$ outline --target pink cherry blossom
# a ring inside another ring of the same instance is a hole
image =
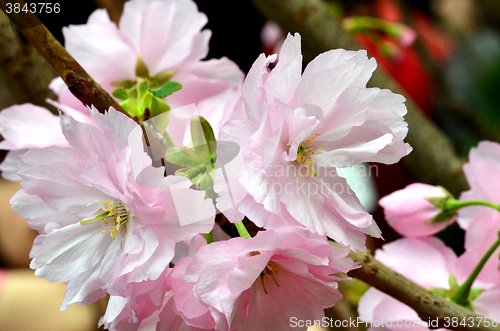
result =
[[[173,292],[176,308],[184,316],[190,316],[184,320],[186,324],[198,327],[196,316],[203,320],[207,329],[213,326],[207,322],[213,318],[215,330],[291,330],[290,317],[301,319],[321,319],[325,308],[333,306],[342,297],[339,291],[337,282],[343,280],[332,274],[349,272],[354,266],[352,260],[346,258],[347,250],[331,246],[324,236],[315,235],[300,227],[286,227],[278,231],[270,230],[259,232],[255,237],[248,239],[239,237],[223,242],[212,243],[201,247],[193,258],[181,259],[172,273],[179,283],[186,282],[183,286],[187,291]],[[185,270],[183,278],[175,277],[176,268]]]
[[[261,55],[256,61],[247,76],[242,91],[247,119],[229,121],[221,130],[221,139],[235,142],[240,146],[243,159],[239,180],[242,190],[249,194],[238,205],[238,210],[262,227],[273,229],[289,223],[301,224],[314,233],[324,234],[353,249],[364,249],[365,234],[380,238],[380,231],[370,215],[364,209],[344,178],[337,175],[336,168],[350,167],[362,162],[394,163],[412,150],[403,140],[408,130],[403,118],[406,113],[405,98],[386,90],[365,87],[376,66],[375,59],[368,59],[365,51],[332,50],[319,55],[307,66],[302,75],[302,57],[300,49],[300,35],[288,36],[281,49],[276,67],[270,71],[268,65],[276,60],[276,55],[268,57]]]
[[[471,190],[461,193],[460,200],[484,200],[495,203],[500,203],[500,146],[497,142],[481,141],[477,147],[470,150],[469,157],[469,162],[464,165],[463,169]],[[473,266],[466,263],[467,260],[482,257],[497,240],[500,229],[500,213],[496,210],[492,208],[484,206],[472,206],[459,209],[457,221],[460,226],[466,230],[465,245],[466,252],[461,258],[469,267],[468,272],[472,271]],[[499,263],[497,259],[491,258],[487,263],[478,277],[478,281],[494,282],[500,285]],[[498,256],[498,250],[494,255]]]
[[[201,30],[207,22],[206,15],[199,12],[193,0],[133,0],[125,3],[123,13],[118,26],[109,19],[107,12],[103,9],[96,10],[85,25],[71,25],[63,30],[66,48],[75,58],[103,88],[110,92],[114,89],[114,84],[128,80],[133,81],[146,75],[152,78],[171,75],[170,80],[182,83],[182,89],[167,97],[165,101],[171,107],[169,133],[176,144],[182,144],[185,132],[189,124],[190,117],[186,120],[184,113],[175,111],[175,109],[195,102],[198,114],[204,116],[212,125],[216,134],[221,126],[232,113],[239,98],[239,88],[244,76],[236,64],[226,58],[200,61],[208,55],[208,44],[211,34],[211,30]],[[68,89],[57,94],[68,103],[71,96]]]
[[[24,104],[20,105],[16,105],[3,109],[0,113],[0,134],[4,139],[0,144],[0,149],[11,151],[7,155],[5,159],[0,165],[0,169],[4,178],[16,181],[20,179],[17,173],[18,157],[29,149],[34,148],[39,148],[51,146],[68,146],[67,142],[62,133],[59,123],[59,117],[53,114],[45,108],[30,104]]]
[[[458,284],[462,284],[468,276],[457,276],[466,274],[461,270],[468,267],[456,257],[453,251],[437,238],[429,237],[425,238],[403,238],[385,245],[381,249],[376,251],[375,258],[392,269],[418,284],[426,288],[449,290],[450,286],[449,280],[451,275],[455,276]],[[428,330],[425,320],[423,324],[412,324],[411,322],[420,320],[419,316],[413,309],[381,292],[374,288],[370,288],[359,301],[358,309],[361,320],[385,322],[385,329],[392,330],[398,329],[398,320],[400,324],[410,320],[411,330]],[[498,295],[500,287],[491,284],[487,285],[475,282],[472,288],[480,288],[485,289],[471,303],[475,312],[484,316],[497,319],[499,315]],[[478,259],[474,261],[468,260],[475,266],[480,261]]]
[[[99,325],[109,330],[116,331],[155,330],[159,319],[159,315],[162,310],[168,303],[172,296],[168,286],[167,277],[172,270],[167,267],[155,281],[150,280],[138,283],[129,284],[132,290],[128,292],[126,296],[119,296],[111,295],[109,299],[105,314],[100,318]]]
[[[167,285],[171,291],[166,295],[170,296],[171,302],[166,304],[159,316],[158,331],[167,331],[176,330],[183,326],[186,330],[211,329],[215,329],[215,321],[211,314],[210,309],[196,298],[194,290],[195,285],[184,280],[186,270],[192,263],[199,249],[207,245],[206,240],[202,237],[198,235],[193,237],[189,244],[189,251],[175,265],[167,280]]]
[[[446,221],[429,224],[442,210],[433,204],[426,198],[437,197],[443,198],[447,196],[444,191],[438,187],[430,185],[418,183],[413,183],[402,189],[394,192],[389,195],[382,198],[379,203],[383,207],[385,218],[390,226],[397,232],[402,235],[408,237],[419,237],[432,235],[442,230],[456,219],[454,217]]]
[[[19,168],[23,189],[11,199],[12,209],[22,216],[30,219],[29,224],[40,231],[31,253],[32,260],[31,265],[36,275],[52,282],[66,282],[66,294],[61,308],[65,309],[72,303],[86,304],[101,298],[107,293],[125,297],[136,291],[133,285],[145,286],[142,282],[157,280],[167,267],[174,254],[175,242],[188,238],[194,233],[206,233],[212,229],[214,213],[212,202],[204,200],[204,193],[189,189],[191,183],[186,178],[177,176],[163,177],[164,169],[151,167],[151,160],[143,151],[142,131],[137,123],[112,108],[105,115],[99,114],[96,109],[91,109],[92,123],[81,123],[65,115],[61,120],[62,132],[71,148],[54,146],[32,150],[21,156],[22,163]],[[192,208],[194,204],[199,213],[194,220],[179,219],[178,213],[181,208]]]
[[[188,251],[176,265],[174,269],[166,269],[157,281],[149,281],[143,282],[138,286],[132,285],[135,291],[128,296],[111,296],[105,314],[101,319],[99,324],[110,330],[119,331],[153,330],[178,331],[176,330],[190,331],[213,329],[214,322],[207,308],[202,306],[193,296],[192,288],[195,286],[182,280],[186,267],[190,264],[198,249],[207,243],[202,235],[194,235],[188,243]],[[195,314],[201,308],[207,316],[204,320]],[[183,320],[189,320],[191,324],[199,324],[200,328],[190,326]],[[178,311],[177,306],[181,307],[182,312]]]
[[[500,190],[498,185],[500,181],[498,174],[500,174],[500,146],[497,142],[483,141],[475,148],[472,148],[469,153],[469,162],[464,165],[463,169],[471,190],[462,193],[459,200],[484,200],[496,203],[500,203]],[[464,229],[468,229],[471,222],[476,218],[476,214],[483,210],[489,211],[489,214],[493,217],[499,214],[494,209],[481,206],[472,206],[474,207],[463,208],[459,210],[458,224]],[[483,217],[487,215],[483,214]]]

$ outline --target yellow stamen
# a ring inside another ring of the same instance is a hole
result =
[[[280,269],[278,265],[272,261],[269,261],[264,270],[261,272],[259,277],[265,294],[269,294],[267,288],[267,284],[270,277],[279,289],[280,285],[276,277],[280,276],[279,275],[279,271]]]
[[[116,206],[114,201],[109,201],[99,200],[105,207],[98,209],[97,213],[103,212],[90,220],[83,220],[79,222],[82,224],[96,220],[102,220],[107,227],[111,235],[113,240],[115,240],[117,234],[121,227],[126,225],[130,216],[128,211],[121,201],[116,201]],[[114,219],[114,225],[109,225],[109,218]],[[106,234],[106,229],[101,232]]]
[[[317,147],[316,150],[312,150],[312,147],[307,144],[311,143],[317,136],[321,136],[319,133],[315,133],[314,136],[309,135],[307,139],[298,145],[297,156],[296,161],[298,164],[305,165],[307,169],[307,174],[311,176],[311,172],[316,178],[318,175],[313,168],[313,163],[312,156],[315,155],[317,150],[323,150],[323,147]]]

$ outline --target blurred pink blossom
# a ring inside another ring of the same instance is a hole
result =
[[[471,190],[461,193],[460,200],[484,200],[498,204],[500,203],[500,146],[498,143],[489,141],[481,141],[476,148],[472,148],[469,153],[469,162],[464,165],[463,169]],[[475,259],[483,256],[496,241],[500,230],[500,212],[490,207],[482,206],[473,206],[459,209],[457,223],[466,230],[465,243],[466,252],[461,258],[472,272],[473,267],[467,261],[471,259]],[[491,258],[487,263],[478,277],[478,281],[495,282],[500,286],[500,280],[499,263],[498,259]],[[498,256],[498,250],[494,255]]]
[[[425,288],[435,290],[439,289],[445,291],[450,290],[450,276],[464,273],[460,270],[468,267],[459,260],[453,251],[440,240],[434,237],[425,238],[403,238],[385,245],[375,253],[375,258],[390,268]],[[374,288],[370,288],[359,301],[358,310],[361,319],[372,321],[384,321],[386,330],[398,330],[397,321],[417,321],[421,319],[413,309]],[[500,313],[500,306],[498,302],[500,287],[493,284],[481,284],[474,282],[473,289],[485,289],[470,303],[476,313],[488,317],[497,319]],[[429,330],[425,320],[422,325],[413,324],[410,330]],[[460,286],[466,278],[459,277],[455,278]],[[470,261],[475,266],[480,260]],[[392,322],[392,326],[387,326],[388,322]]]

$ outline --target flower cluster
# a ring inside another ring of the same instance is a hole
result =
[[[405,98],[389,91],[365,87],[377,63],[363,51],[332,50],[319,55],[302,71],[301,36],[287,36],[274,69],[269,68],[279,56],[259,55],[245,79],[236,65],[227,58],[206,60],[210,31],[202,30],[208,19],[191,0],[132,0],[126,3],[118,26],[111,22],[105,10],[94,11],[86,24],[64,28],[66,48],[100,85],[118,99],[127,115],[112,108],[103,113],[83,106],[57,78],[51,85],[59,100],[50,102],[61,110],[60,117],[33,105],[13,106],[0,114],[1,149],[11,150],[0,169],[7,178],[22,180],[22,188],[11,200],[13,210],[29,220],[28,224],[39,232],[30,255],[35,274],[52,282],[66,282],[66,293],[61,309],[66,309],[71,303],[88,304],[109,294],[109,304],[100,324],[111,330],[283,330],[291,328],[289,319],[320,320],[325,310],[342,298],[337,285],[355,265],[347,256],[349,250],[365,249],[365,236],[381,237],[380,230],[337,170],[366,162],[396,163],[412,150],[404,141],[407,132]],[[233,224],[240,236],[227,239],[213,221],[219,211]],[[244,224],[255,223],[257,232],[250,234]],[[163,161],[156,163],[159,150]],[[331,238],[344,248],[332,245]]]
[[[419,183],[412,184],[381,199],[380,204],[384,209],[385,216],[389,224],[404,237],[386,245],[376,252],[375,257],[381,262],[427,289],[468,308],[481,315],[497,321],[500,314],[498,299],[500,292],[499,254],[500,238],[500,199],[498,186],[496,182],[500,169],[500,144],[483,140],[476,148],[470,149],[469,162],[462,166],[471,189],[461,194],[459,201],[454,199],[452,195],[443,188]],[[371,287],[359,301],[359,311],[361,319],[369,321],[386,321],[385,328],[391,330],[407,321],[417,321],[421,318],[412,308]],[[465,252],[458,256],[438,238],[432,236],[456,221],[465,232]],[[428,321],[423,322],[422,330],[428,329]]]

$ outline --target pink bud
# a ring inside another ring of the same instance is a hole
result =
[[[438,187],[430,185],[418,183],[414,183],[401,190],[396,191],[381,199],[379,203],[384,209],[385,218],[390,226],[397,232],[403,236],[410,237],[420,237],[432,235],[442,230],[452,222],[454,221],[455,217],[451,217],[445,221],[431,224],[428,223],[441,213],[441,209],[430,202],[427,198],[436,197],[446,198],[447,194],[443,190]]]

